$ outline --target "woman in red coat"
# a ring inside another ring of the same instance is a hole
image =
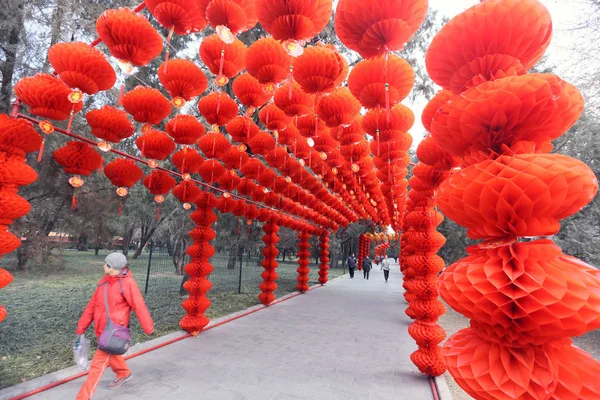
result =
[[[104,270],[105,276],[100,280],[92,297],[78,322],[76,334],[82,336],[93,321],[96,335],[99,338],[105,327],[107,319],[104,298],[104,291],[108,284],[108,301],[111,320],[116,324],[123,326],[129,326],[130,315],[131,311],[135,312],[142,328],[147,335],[151,334],[154,330],[153,322],[140,291],[127,265],[127,259],[122,253],[110,253],[105,260]],[[133,377],[122,355],[112,355],[98,349],[93,358],[87,379],[77,396],[75,400],[86,400],[91,399],[101,379],[103,373],[108,365],[117,376],[115,380],[109,384],[109,389],[116,389]]]

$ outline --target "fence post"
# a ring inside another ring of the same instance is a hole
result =
[[[153,241],[151,240],[149,244],[149,252],[147,270],[145,287],[144,294],[145,295],[147,294],[149,285],[149,277],[150,273],[151,265],[153,250]]]
[[[238,294],[241,294],[242,276],[243,258],[243,250],[242,252],[238,252],[239,256],[239,262],[240,264],[239,273],[238,290]]]

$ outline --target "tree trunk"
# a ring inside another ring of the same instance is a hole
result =
[[[60,40],[61,28],[63,24],[64,19],[65,7],[65,0],[56,0],[56,3],[52,19],[51,38],[50,43],[50,47],[59,42]],[[45,61],[43,65],[42,72],[47,73],[49,70],[50,65],[47,55]]]
[[[24,5],[22,1],[9,1],[0,8],[0,20],[4,21],[8,28],[0,29],[0,38],[6,38],[2,45],[2,49],[4,53],[4,60],[0,65],[0,73],[2,77],[2,84],[0,88],[0,112],[9,113],[12,89],[12,82],[16,65],[16,57],[19,44],[20,34],[23,28],[23,7]]]
[[[174,215],[177,210],[178,209],[174,209],[168,216],[164,216],[160,218],[157,222],[150,227],[142,225],[142,232],[139,245],[137,249],[132,258],[137,259],[142,252],[144,247],[147,243],[152,237],[156,230],[164,221],[168,219],[173,215]]]
[[[132,225],[131,227],[127,227],[123,236],[123,253],[126,257],[128,254],[130,245],[132,236],[133,236],[134,228]]]
[[[285,262],[286,254],[287,254],[287,250],[285,248],[283,251],[282,262]]]

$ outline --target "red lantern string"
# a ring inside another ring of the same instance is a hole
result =
[[[298,273],[296,289],[301,292],[306,292],[309,288],[308,283],[310,270],[308,266],[310,263],[309,257],[310,257],[309,245],[310,234],[304,230],[299,233],[299,239],[298,248],[299,250],[297,254],[299,267],[297,270]]]

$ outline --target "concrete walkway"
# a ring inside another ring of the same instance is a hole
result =
[[[410,320],[404,314],[405,303],[402,296],[401,275],[394,265],[389,284],[384,282],[382,273],[377,266],[367,282],[359,272],[352,281],[347,275],[331,282],[325,286],[207,331],[194,338],[186,339],[132,359],[128,363],[136,376],[117,391],[108,391],[105,385],[115,376],[108,370],[94,399],[146,399],[207,399],[212,400],[243,399],[340,399],[344,400],[357,399],[373,400],[380,399],[433,399],[432,392],[427,378],[420,375],[408,357],[417,347],[406,331]],[[74,399],[83,378],[57,387],[30,398],[37,399]]]

